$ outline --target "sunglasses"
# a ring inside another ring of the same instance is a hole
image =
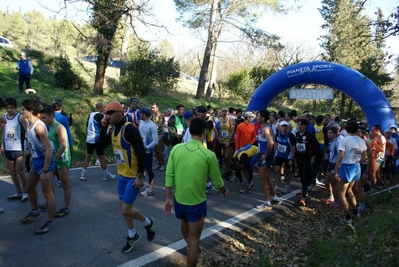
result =
[[[119,110],[108,110],[104,113],[107,115],[111,115],[118,111]]]

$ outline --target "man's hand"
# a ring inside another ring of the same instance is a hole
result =
[[[133,187],[138,188],[142,188],[144,185],[143,179],[141,178],[139,178],[137,177],[132,185]]]
[[[165,202],[164,208],[165,210],[166,215],[169,215],[167,216],[171,215],[173,208],[173,201],[171,199],[167,199]]]
[[[2,117],[0,117],[0,128],[2,128],[6,125],[7,121],[6,118]]]
[[[108,127],[109,125],[109,121],[104,117],[101,121],[101,125],[104,127]]]
[[[36,91],[34,89],[28,88],[30,89],[26,89],[25,92],[27,94],[31,93],[36,94]]]

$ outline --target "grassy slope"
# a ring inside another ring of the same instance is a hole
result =
[[[73,160],[72,165],[76,166],[81,164],[85,155],[85,125],[88,114],[93,111],[96,102],[101,101],[106,103],[113,100],[123,101],[127,103],[129,98],[117,93],[111,93],[106,90],[103,96],[94,95],[89,88],[77,91],[62,90],[53,86],[53,74],[49,71],[44,63],[52,58],[37,51],[32,51],[27,53],[35,68],[31,81],[32,88],[36,90],[46,101],[50,102],[56,98],[62,99],[64,104],[64,109],[68,114],[72,113],[74,117],[74,123],[71,130],[73,136],[74,144]],[[148,106],[155,102],[159,103],[161,109],[174,108],[179,104],[184,104],[188,109],[202,104],[216,106],[220,107],[225,106],[236,106],[241,104],[239,104],[224,100],[200,101],[194,99],[192,94],[186,93],[195,90],[196,86],[194,81],[185,81],[181,80],[178,85],[179,89],[167,92],[161,92],[156,96],[140,97],[140,106]],[[25,98],[33,98],[33,95],[20,94],[18,91],[18,74],[15,69],[16,63],[19,58],[19,51],[0,47],[0,89],[0,96],[16,98],[19,105]],[[94,83],[95,67],[94,63],[82,62],[72,58],[71,61],[74,65],[79,70],[90,86]],[[117,78],[119,69],[111,68],[107,68],[107,78]],[[5,167],[4,158],[0,156],[0,171],[6,171]],[[109,155],[107,159],[112,160]],[[1,114],[6,113],[1,110]]]

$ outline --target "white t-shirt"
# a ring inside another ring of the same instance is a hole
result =
[[[345,151],[342,161],[342,164],[355,164],[360,162],[362,156],[362,152],[366,151],[367,149],[366,145],[364,141],[364,140],[357,136],[353,136],[349,135],[341,139],[338,143],[338,151]]]

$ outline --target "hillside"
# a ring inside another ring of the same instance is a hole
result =
[[[127,103],[131,96],[125,96],[119,93],[110,92],[115,80],[119,75],[119,69],[111,67],[107,68],[104,95],[99,96],[92,93],[90,88],[85,88],[77,91],[65,90],[55,87],[54,82],[54,76],[50,66],[46,63],[54,61],[54,57],[45,54],[40,51],[27,51],[27,55],[34,65],[35,71],[31,79],[32,88],[36,90],[46,101],[50,102],[57,97],[63,100],[64,110],[69,114],[73,114],[74,119],[74,123],[71,129],[74,143],[73,160],[72,165],[77,166],[81,165],[85,154],[85,124],[89,113],[93,111],[96,102],[101,101],[106,103],[113,100],[123,101]],[[213,99],[210,101],[199,101],[194,99],[192,93],[196,93],[197,81],[187,80],[179,80],[177,88],[172,88],[147,97],[139,97],[140,101],[140,106],[149,106],[154,102],[158,102],[162,111],[168,108],[175,108],[178,104],[182,104],[190,109],[198,105],[227,106],[238,106],[243,107],[243,104],[231,102],[232,101]],[[5,97],[12,97],[16,99],[19,105],[25,98],[33,98],[33,95],[20,94],[18,91],[18,73],[15,68],[17,60],[19,59],[19,51],[0,47],[0,86],[0,96]],[[71,62],[73,66],[86,81],[89,86],[93,85],[95,74],[95,64],[71,58]],[[5,171],[5,165],[3,157],[0,157],[0,170]],[[113,160],[109,156],[108,160]]]

